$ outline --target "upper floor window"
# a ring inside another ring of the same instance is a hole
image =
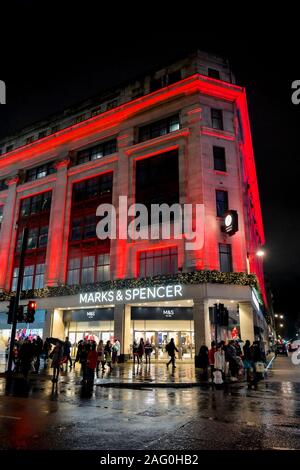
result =
[[[5,190],[8,188],[7,183],[6,185],[6,180],[4,179],[2,180],[0,180],[0,191]]]
[[[26,249],[31,250],[39,248],[44,248],[47,246],[48,236],[48,226],[37,226],[39,227],[30,228],[28,232],[28,237]],[[21,250],[22,236],[22,231],[20,231],[18,235],[16,246],[16,252],[19,252]]]
[[[161,88],[168,86],[176,82],[181,80],[182,76],[181,73],[181,69],[165,74],[158,78],[151,78],[150,83],[150,92],[152,92],[156,91]]]
[[[91,214],[79,217],[75,217],[72,221],[71,225],[70,240],[73,241],[78,241],[83,239],[94,238],[96,237],[96,230],[97,220],[95,214]]]
[[[214,171],[215,170],[226,172],[226,163],[225,148],[223,147],[217,146],[213,146],[214,167]]]
[[[220,72],[217,70],[212,68],[208,68],[208,75],[210,78],[217,79],[219,80],[220,78]]]
[[[26,181],[33,181],[44,177],[55,172],[55,169],[53,165],[53,161],[33,168],[26,171]]]
[[[82,150],[77,153],[76,164],[81,164],[90,161],[99,159],[105,156],[116,152],[117,150],[117,140],[115,139],[111,139],[111,140],[101,143],[97,145],[84,150]]]
[[[224,129],[223,124],[223,114],[222,110],[213,108],[211,110],[211,118],[212,128],[222,130]]]
[[[179,115],[177,114],[167,118],[148,124],[139,128],[138,133],[138,141],[141,142],[155,138],[169,133],[177,130],[180,128],[180,124]]]
[[[174,150],[175,151],[166,152],[162,154],[136,161],[136,203],[144,204],[147,208],[150,222],[151,206],[153,204],[160,204],[165,203],[171,205],[175,203],[179,203],[179,174],[178,151]],[[171,211],[171,217],[174,215]]]
[[[217,216],[219,217],[223,217],[224,213],[228,210],[228,192],[223,190],[216,190],[216,206]]]
[[[139,277],[146,277],[164,274],[175,274],[178,270],[178,256],[177,247],[170,247],[170,248],[150,250],[139,253]]]
[[[33,215],[44,212],[50,209],[51,203],[51,190],[43,193],[30,197],[23,199],[21,203],[20,214],[21,217],[25,217],[31,215]]]
[[[84,284],[105,281],[109,280],[110,276],[110,257],[109,253],[103,253],[96,255],[84,255],[75,257],[69,259],[68,265],[67,282],[70,285],[79,284]]]
[[[219,251],[220,271],[223,272],[232,272],[232,258],[231,245],[229,244],[219,244]]]
[[[80,114],[82,115],[78,115],[74,120],[75,125],[76,124],[81,122],[85,120],[85,114]]]
[[[33,135],[26,138],[26,144],[30,144],[30,143],[34,142],[35,138],[35,136]]]
[[[25,266],[24,269],[22,286],[22,290],[39,289],[43,287],[44,283],[44,277],[45,263],[36,263],[38,264],[33,264]],[[12,291],[16,291],[19,272],[19,268],[15,267],[13,272],[12,285]]]
[[[51,130],[51,134],[54,133],[58,132],[60,127],[59,125],[56,125],[52,126]]]
[[[12,143],[10,146],[9,144],[6,148],[6,151],[7,153],[13,150],[14,146]]]
[[[42,130],[44,131],[40,131],[38,134],[38,139],[40,139],[46,137],[47,133],[47,130]]]
[[[73,189],[73,202],[80,202],[85,200],[103,196],[107,195],[112,193],[112,188],[113,174],[114,173],[111,172],[95,177],[84,180],[74,184]]]

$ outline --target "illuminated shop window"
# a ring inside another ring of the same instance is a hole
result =
[[[177,247],[171,247],[171,248],[151,250],[142,252],[139,255],[139,277],[145,277],[158,275],[165,274],[173,274],[177,273],[178,269],[178,256]]]

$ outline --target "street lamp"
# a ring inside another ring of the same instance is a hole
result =
[[[256,251],[256,256],[260,257],[264,257],[265,255],[265,251],[261,249],[260,249]]]
[[[285,317],[282,315],[280,315],[280,319],[283,319]]]
[[[280,327],[282,328],[284,326],[281,322]]]

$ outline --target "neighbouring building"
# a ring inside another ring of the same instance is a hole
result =
[[[18,326],[18,330],[25,328],[27,333],[63,338],[67,333],[74,346],[85,335],[105,340],[117,336],[120,340],[123,354],[128,357],[134,339],[149,338],[156,347],[156,358],[165,356],[165,344],[172,336],[180,349],[180,358],[191,359],[204,341],[208,346],[217,333],[212,308],[218,302],[228,308],[228,319],[217,327],[218,340],[238,336],[245,340],[260,337],[267,343],[269,333],[264,312],[266,299],[261,258],[255,255],[265,241],[247,106],[245,89],[236,85],[227,61],[218,57],[198,52],[179,61],[73,108],[0,141],[0,341],[3,345],[10,333],[6,315],[9,296],[16,289],[22,232],[25,225],[30,229],[25,259],[22,302],[36,298],[38,306],[35,324]],[[100,203],[111,203],[118,207],[119,196],[128,196],[128,203],[178,203],[203,204],[205,225],[204,246],[200,250],[186,251],[185,240],[100,240],[96,235],[96,209]],[[231,210],[238,218],[235,233],[230,236],[224,229],[224,216]]]

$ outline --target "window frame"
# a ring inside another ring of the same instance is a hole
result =
[[[232,245],[228,243],[219,243],[219,256],[220,272],[233,272],[233,264],[232,249]],[[226,259],[226,264],[228,264],[229,268],[229,270],[223,270],[222,267],[222,255],[224,255],[228,256],[227,261]],[[223,248],[226,247],[226,251],[222,251],[222,247]]]
[[[138,252],[138,277],[149,277],[161,275],[176,274],[178,271],[178,246],[173,246],[171,247],[165,247],[142,251]],[[167,260],[169,257],[168,264],[168,268],[163,271],[163,265]],[[159,271],[155,270],[155,263],[157,267],[160,260],[160,267]],[[149,273],[149,268],[152,261],[152,269]],[[144,267],[142,267],[142,262],[144,263]],[[167,254],[162,254],[165,252]],[[174,263],[174,266],[171,265]]]
[[[219,108],[211,108],[211,125],[213,129],[220,130],[224,130],[224,121],[223,110]],[[219,124],[215,125],[217,121],[218,123]]]

